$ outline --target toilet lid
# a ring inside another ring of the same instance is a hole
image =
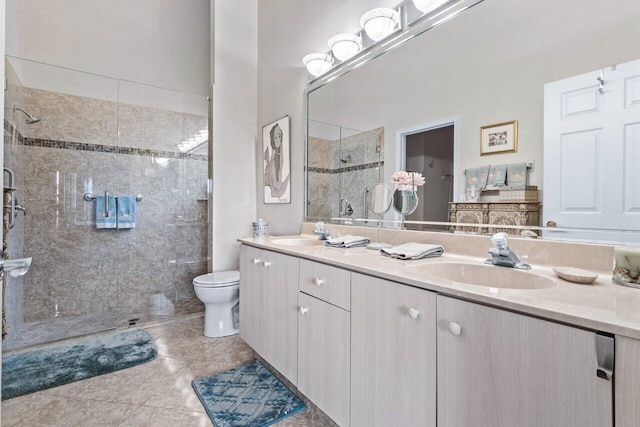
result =
[[[216,272],[203,275],[196,277],[193,281],[194,285],[209,287],[221,287],[233,285],[237,285],[239,281],[240,277],[239,271],[223,271],[221,272]]]

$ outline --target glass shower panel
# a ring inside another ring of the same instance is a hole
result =
[[[133,263],[122,263],[125,267],[118,270],[117,279],[123,306],[127,307],[134,317],[143,320],[155,320],[179,314],[188,314],[202,311],[202,305],[195,296],[192,284],[193,277],[207,273],[207,250],[208,102],[204,97],[126,81],[119,81],[119,150],[128,155],[120,155],[118,162],[118,194],[131,196],[140,195],[143,200],[136,205],[136,228],[118,230],[120,250],[123,257],[137,261]]]
[[[4,141],[5,154],[4,165],[15,173],[14,189],[5,191],[5,207],[8,193],[27,209],[28,216],[19,212],[15,225],[4,237],[10,258],[34,257],[30,271],[21,278],[8,278],[4,295],[9,331],[3,344],[4,351],[71,337],[203,311],[204,307],[195,297],[191,282],[194,277],[207,272],[207,183],[208,169],[207,130],[208,102],[206,98],[10,57],[6,60],[7,90]],[[97,204],[93,197],[108,194],[118,196],[119,206],[136,195],[143,197],[128,214],[136,226],[124,229],[121,223],[113,222],[114,228],[99,229],[96,224]],[[25,113],[12,110],[13,104],[41,120],[27,125]]]
[[[10,110],[5,117],[5,152],[4,165],[12,170],[16,177],[16,189],[12,194],[26,209],[27,215],[18,215],[15,225],[5,236],[11,258],[29,256],[34,258],[30,271],[20,279],[8,278],[6,285],[7,319],[10,329],[3,347],[7,350],[112,328],[115,324],[109,316],[114,307],[105,290],[111,287],[111,271],[105,269],[98,249],[111,245],[108,236],[95,230],[95,207],[83,199],[83,194],[98,192],[116,182],[117,155],[117,80],[16,58],[8,57],[5,61],[8,89],[5,93],[5,105],[20,107],[41,120],[36,123],[26,124],[25,116]],[[86,322],[87,315],[95,320]]]
[[[338,155],[339,167],[339,183],[340,193],[339,216],[345,218],[367,219],[369,215],[368,202],[371,188],[381,180],[382,130],[363,131],[341,127],[340,151]]]

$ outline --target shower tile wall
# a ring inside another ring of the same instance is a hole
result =
[[[364,201],[364,192],[383,179],[381,172],[381,156],[384,138],[384,128],[379,128],[364,132],[360,132],[345,137],[343,129],[343,137],[334,146],[334,163],[337,169],[343,171],[334,176],[334,180],[338,181],[338,185],[340,189],[340,197],[334,202],[333,209],[334,216],[345,216],[340,214],[340,199],[346,199],[353,209],[352,218],[368,218],[368,213]],[[347,160],[349,155],[352,159],[345,164],[342,160]]]
[[[382,150],[384,138],[384,128],[378,128],[367,132],[359,132],[334,141],[310,137],[309,142],[308,208],[308,216],[320,218],[336,217],[340,216],[340,199],[346,199],[353,209],[352,218],[364,218],[368,213],[364,205],[364,191],[382,180]],[[351,160],[346,160],[349,155]]]
[[[16,78],[13,90],[26,110],[42,119],[40,123],[28,126],[20,116],[7,115],[10,124],[16,126],[25,139],[25,145],[13,144],[19,150],[4,158],[7,166],[14,168],[20,177],[18,196],[29,214],[17,219],[26,229],[20,255],[33,257],[32,269],[24,278],[22,287],[11,285],[8,290],[7,308],[14,318],[18,316],[19,306],[23,305],[20,321],[27,323],[54,317],[120,313],[127,318],[150,312],[170,315],[174,303],[195,298],[191,282],[194,277],[207,272],[207,151],[204,147],[186,157],[178,152],[177,143],[207,127],[206,117],[81,97],[23,87]],[[83,193],[104,194],[105,190],[115,194],[141,194],[143,199],[137,206],[136,228],[129,230],[98,230],[95,226],[95,202],[84,202]],[[19,228],[9,232],[10,245],[20,246]],[[5,151],[9,142],[5,130]]]

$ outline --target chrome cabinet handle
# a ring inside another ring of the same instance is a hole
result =
[[[298,310],[300,313],[304,315],[305,314],[308,312],[308,308],[301,306],[300,306]]]
[[[253,262],[254,264],[258,264],[262,262],[261,260],[257,258],[253,258]]]
[[[408,310],[408,314],[411,319],[417,319],[420,313],[419,310],[416,309],[412,307],[411,306]]]
[[[320,286],[324,283],[324,280],[319,278],[315,278],[314,281],[315,285]]]
[[[263,264],[264,267],[270,267],[268,266],[272,265],[272,263],[268,261],[264,261]]]
[[[448,324],[448,328],[451,333],[456,336],[458,336],[461,334],[462,330],[461,326],[457,323],[455,322],[451,322]]]

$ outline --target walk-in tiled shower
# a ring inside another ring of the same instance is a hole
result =
[[[30,271],[21,278],[8,277],[5,290],[6,319],[9,330],[3,345],[4,351],[84,334],[204,311],[193,292],[192,278],[207,272],[207,252],[208,100],[204,97],[66,69],[16,58],[7,58],[6,63],[7,89],[5,93],[4,166],[15,173],[15,190],[11,194],[27,212],[16,212],[15,225],[4,234],[9,258],[34,257]],[[137,195],[142,197],[136,205],[135,229],[96,229],[96,200],[85,200],[84,194],[102,195],[106,192],[115,195]],[[12,110],[13,104],[41,120],[28,124],[24,113]]]

